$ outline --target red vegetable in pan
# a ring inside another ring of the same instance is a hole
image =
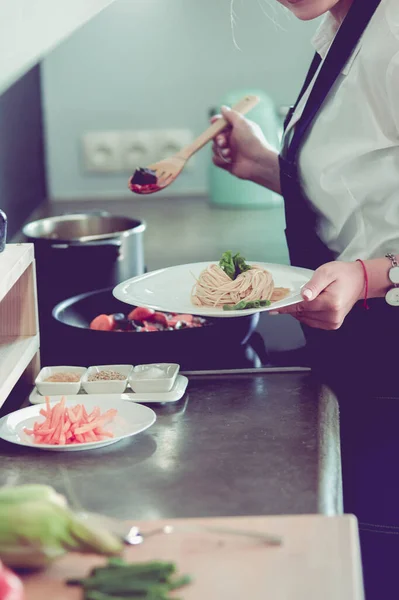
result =
[[[105,331],[112,331],[114,328],[115,323],[112,317],[113,316],[103,314],[98,316],[91,322],[90,327],[91,329]]]
[[[150,320],[155,313],[155,311],[151,309],[143,307],[137,307],[132,311],[130,312],[128,316],[128,320],[136,321],[140,321],[142,322],[146,320]]]
[[[206,320],[200,317],[187,314],[170,314],[157,311],[144,307],[136,307],[127,315],[121,313],[110,315],[103,314],[96,317],[90,324],[90,329],[100,331],[110,331],[149,332],[178,330],[185,328],[196,328],[205,326],[210,324]]]

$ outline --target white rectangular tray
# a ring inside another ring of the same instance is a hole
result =
[[[184,396],[188,383],[188,378],[182,375],[178,375],[176,382],[173,388],[170,392],[158,393],[133,393],[132,391],[128,391],[122,394],[99,394],[98,397],[113,399],[119,399],[141,403],[171,403],[179,401]],[[30,395],[29,400],[31,404],[39,404],[45,402],[45,397],[41,395],[35,387]],[[84,402],[85,397],[94,398],[95,394],[86,394],[83,390],[77,395],[66,396],[67,399],[77,399]],[[61,398],[61,396],[51,396],[49,399],[53,401]]]

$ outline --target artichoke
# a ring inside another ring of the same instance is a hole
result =
[[[73,512],[68,506],[65,498],[48,485],[23,485],[15,487],[0,488],[0,560],[6,565],[12,568],[40,568],[69,552],[91,553],[112,556],[119,555],[124,547],[120,538],[101,526],[90,524],[90,520]]]

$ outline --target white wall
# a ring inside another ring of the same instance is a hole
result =
[[[0,93],[4,91],[22,76],[41,59],[44,55],[72,32],[114,0],[63,0],[0,0]]]
[[[126,176],[112,175],[97,176],[85,174],[80,164],[80,136],[85,131],[114,129],[189,128],[198,134],[207,124],[208,109],[218,103],[226,92],[236,89],[261,88],[269,93],[278,105],[291,103],[295,98],[312,54],[310,42],[316,23],[300,23],[273,0],[235,0],[236,23],[235,34],[241,50],[237,50],[233,44],[230,23],[230,0],[118,0],[52,52],[43,62],[43,86],[47,135],[47,152],[50,190],[53,198],[69,198],[126,196]],[[210,154],[202,151],[193,170],[174,184],[174,193],[206,191],[206,170]],[[277,20],[276,26],[262,11],[266,11]]]

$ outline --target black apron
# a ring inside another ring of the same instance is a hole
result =
[[[389,600],[399,597],[396,573],[399,560],[399,490],[397,462],[399,458],[399,373],[398,365],[399,331],[399,308],[387,306],[385,299],[373,299],[369,301],[370,310],[366,311],[361,303],[357,304],[346,318],[342,327],[336,331],[323,331],[303,326],[309,358],[313,371],[336,391],[340,405],[341,441],[345,513],[355,513],[359,522],[367,600]],[[302,115],[296,126],[291,141],[284,139],[280,158],[281,186],[285,203],[286,221],[286,234],[292,265],[314,269],[336,258],[317,235],[318,216],[302,191],[298,172],[297,159],[302,143],[330,90],[338,84],[337,79],[378,7],[381,0],[356,0],[339,30],[320,71]],[[314,77],[320,65],[320,57],[316,54],[297,103]],[[287,125],[296,107],[287,116]]]
[[[399,344],[399,308],[388,306],[384,299],[370,299],[370,311],[365,311],[361,302],[356,305],[338,331],[325,331],[304,327],[309,359],[315,372],[336,389],[348,390],[350,385],[357,392],[361,390],[379,395],[399,395],[399,379],[396,375],[397,367],[396,355]],[[337,84],[337,80],[379,4],[381,0],[355,0],[334,41],[319,73],[302,115],[296,126],[291,141],[284,139],[280,159],[281,187],[285,203],[286,225],[286,235],[292,265],[314,269],[335,259],[333,254],[320,239],[317,234],[318,216],[302,192],[298,172],[297,159],[302,143],[330,90]],[[297,104],[317,71],[321,58],[316,54],[297,103]],[[287,126],[295,107],[290,112],[286,121]],[[392,248],[393,253],[399,249]]]

